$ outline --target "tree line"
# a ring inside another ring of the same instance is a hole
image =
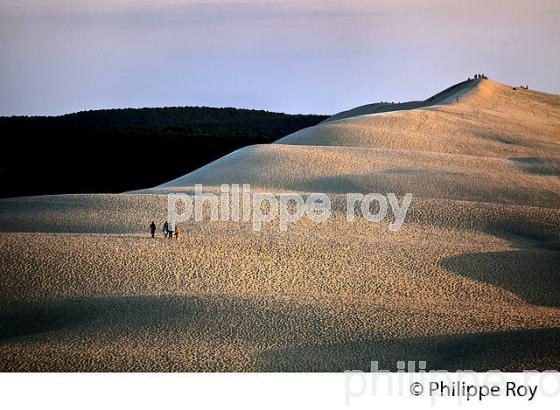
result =
[[[49,194],[101,192],[114,193],[154,186],[185,174],[246,145],[269,143],[305,127],[313,126],[328,117],[320,115],[294,115],[247,109],[196,107],[169,107],[164,108],[116,109],[87,111],[54,117],[0,117],[0,130],[5,148],[3,158],[0,162],[0,197]]]

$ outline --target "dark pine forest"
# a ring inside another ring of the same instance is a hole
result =
[[[0,117],[0,131],[5,149],[0,162],[0,172],[1,180],[0,197],[70,193],[113,193],[155,186],[196,169],[230,152],[247,145],[269,143],[300,129],[315,125],[327,117],[318,115],[293,115],[256,110],[227,108],[187,107],[96,110],[53,117]]]

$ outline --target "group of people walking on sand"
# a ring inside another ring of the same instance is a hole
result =
[[[171,239],[174,237],[178,240],[181,232],[178,226],[172,227],[171,228],[169,224],[166,220],[165,222],[162,229],[163,238],[167,238]],[[152,221],[150,225],[150,230],[152,239],[153,238],[155,238],[155,233],[157,229],[156,225],[154,221]]]

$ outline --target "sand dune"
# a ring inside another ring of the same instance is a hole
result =
[[[56,370],[317,371],[367,370],[371,360],[379,360],[384,368],[394,369],[398,360],[427,360],[429,369],[560,369],[560,268],[560,97],[481,80],[462,83],[424,101],[392,106],[377,103],[341,113],[314,127],[297,132],[273,144],[246,147],[185,176],[158,187],[121,195],[68,195],[0,200],[0,277],[0,371]],[[186,236],[180,241],[147,238],[147,224],[166,218],[166,192],[190,192],[198,182],[211,192],[224,183],[250,183],[254,189],[277,193],[289,191],[330,193],[334,207],[333,217],[320,225],[303,219],[282,233],[273,222],[257,233],[247,223],[219,222],[185,223]],[[413,192],[414,199],[402,230],[390,233],[386,223],[346,222],[342,205],[345,192]]]
[[[558,207],[560,203],[560,180],[557,176],[560,163],[555,157],[533,163],[516,160],[435,153],[420,151],[338,147],[304,146],[273,144],[253,146],[235,152],[192,173],[154,189],[144,192],[160,193],[193,191],[194,184],[199,183],[206,187],[218,187],[222,184],[239,184],[248,183],[255,189],[276,192],[324,192],[329,193],[368,192],[393,192],[397,194],[412,192],[418,197],[521,204],[549,207]]]
[[[299,131],[282,139],[277,143],[311,145],[386,148],[504,158],[527,157],[558,158],[558,123],[560,119],[560,96],[525,90],[514,90],[510,87],[488,80],[474,80],[456,94],[452,94],[440,104],[429,105],[421,109],[406,110],[367,114],[348,117],[338,120],[329,119],[320,125]]]
[[[526,90],[516,90],[489,80],[474,80],[436,96],[432,102],[414,103],[419,108],[377,113],[371,106],[348,113],[340,120],[336,116],[319,125],[292,134],[271,145],[259,145],[243,148],[183,177],[144,192],[157,193],[191,191],[196,183],[216,187],[223,183],[250,183],[254,188],[273,191],[332,192],[412,192],[419,197],[514,203],[557,208],[560,203],[560,130],[560,97]]]

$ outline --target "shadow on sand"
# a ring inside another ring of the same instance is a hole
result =
[[[462,276],[496,286],[516,294],[531,304],[545,306],[560,307],[560,252],[552,250],[527,248],[518,250],[482,253],[468,253],[446,258],[441,261],[441,266]]]
[[[323,331],[320,311],[306,311],[296,306],[288,306],[222,298],[173,297],[143,297],[99,298],[5,307],[0,309],[0,346],[8,352],[0,366],[1,371],[75,371],[79,370],[98,371],[151,371],[171,368],[191,371],[201,368],[228,371],[228,365],[223,363],[201,362],[191,368],[178,357],[175,362],[176,349],[186,349],[196,356],[196,346],[182,344],[185,335],[210,335],[217,341],[217,345],[264,346],[281,337],[292,347],[258,352],[252,371],[320,371],[369,370],[371,361],[377,360],[381,370],[396,370],[398,361],[427,361],[427,370],[474,370],[481,371],[496,369],[512,371],[560,369],[560,329],[528,329],[500,332],[421,337],[392,340],[381,339],[351,340],[336,343],[316,342],[311,345],[302,345],[303,340],[317,340]],[[157,358],[160,362],[134,362],[135,354],[131,353],[116,360],[111,352],[120,351],[114,340],[129,341],[132,335],[140,336],[155,343],[139,354]],[[106,349],[108,356],[98,357],[99,362],[88,362],[92,345],[97,349]],[[68,351],[59,351],[57,355],[43,352],[43,346],[75,346]],[[311,338],[305,337],[297,323],[307,323],[306,332]]]
[[[263,371],[338,371],[353,370],[370,371],[372,361],[378,361],[379,370],[397,371],[397,361],[416,361],[416,367],[419,361],[426,361],[426,370],[445,370],[449,371],[466,370],[484,371],[493,370],[511,371],[532,370],[560,370],[560,328],[547,329],[521,330],[490,333],[483,333],[415,338],[400,340],[376,340],[354,341],[329,345],[309,346],[290,349],[274,350],[263,353],[259,357]]]
[[[31,337],[36,335],[47,334],[63,337],[64,331],[78,328],[83,329],[91,328],[98,329],[109,328],[126,329],[146,327],[155,324],[166,324],[189,319],[198,314],[206,314],[208,309],[199,298],[193,297],[158,296],[125,296],[121,297],[112,297],[73,299],[61,301],[47,301],[39,303],[24,303],[5,306],[0,306],[0,341],[20,337]]]

